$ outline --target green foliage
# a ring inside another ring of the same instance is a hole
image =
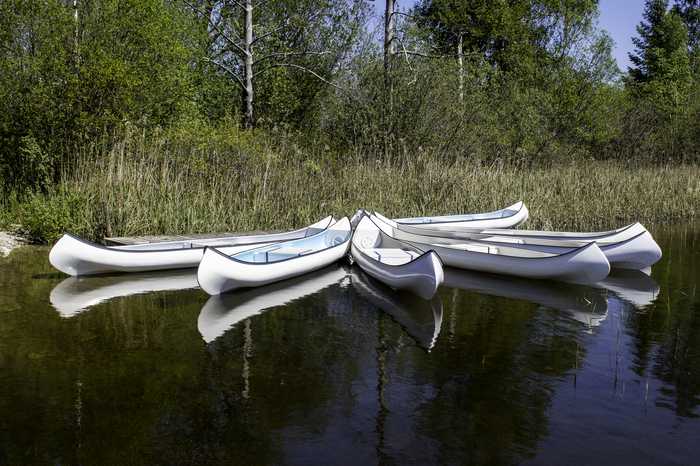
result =
[[[24,235],[32,241],[42,243],[50,243],[56,241],[64,232],[68,231],[78,234],[83,234],[89,231],[90,226],[85,215],[89,205],[86,198],[77,192],[69,192],[62,189],[44,194],[31,194],[27,200],[20,205],[18,214]]]
[[[650,98],[660,105],[665,105],[673,109],[684,103],[691,85],[691,73],[688,52],[688,34],[681,18],[676,11],[668,11],[668,0],[648,0],[644,15],[644,20],[637,28],[639,37],[633,39],[637,51],[629,56],[634,66],[630,71],[630,79],[637,93]]]

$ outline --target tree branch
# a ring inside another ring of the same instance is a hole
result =
[[[329,51],[322,51],[318,52],[308,51],[304,51],[302,52],[287,52],[271,53],[260,58],[254,61],[254,64],[273,58],[279,57],[302,56],[309,56],[313,55],[318,56],[332,53]]]
[[[339,90],[344,93],[348,94],[347,90],[328,80],[312,70],[303,66],[295,64],[289,63],[276,63],[270,65],[263,69],[253,74],[253,78],[258,75],[263,73],[271,69],[281,67],[288,67],[298,69],[308,73],[312,75],[321,81]]]
[[[208,24],[222,37],[231,45],[241,53],[245,55],[247,54],[246,50],[242,47],[233,39],[224,32],[222,28],[219,27],[219,25],[212,21],[208,15],[206,15]],[[203,12],[186,0],[183,0],[184,3],[196,12],[204,16],[204,12]],[[234,3],[239,4],[235,0]]]
[[[245,89],[245,85],[243,81],[239,75],[234,71],[221,63],[211,59],[207,57],[204,57],[204,60],[213,64],[217,66],[234,78],[243,89]]]

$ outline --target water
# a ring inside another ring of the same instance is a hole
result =
[[[430,303],[391,291],[357,271],[337,266],[298,280],[211,300],[199,290],[192,272],[72,279],[51,270],[45,248],[23,248],[0,260],[0,464],[476,464],[698,464],[700,426],[700,227],[654,228],[665,255],[649,277],[640,273],[617,274],[594,288],[449,271],[446,285]]]

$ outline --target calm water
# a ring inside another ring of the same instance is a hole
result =
[[[45,248],[23,248],[0,260],[0,463],[5,464],[431,464],[611,464],[624,465],[699,464],[700,447],[700,227],[677,227],[653,230],[666,255],[649,276],[639,273],[618,274],[593,288],[448,271],[447,284],[430,303],[391,291],[354,269],[330,268],[303,279],[220,298],[210,298],[197,289],[193,272],[72,279],[51,270]]]

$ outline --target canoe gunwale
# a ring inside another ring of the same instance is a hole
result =
[[[384,232],[374,221],[371,216],[364,212],[364,216],[366,216],[378,230],[380,236],[389,238],[400,243],[407,243],[410,247],[420,254],[416,257],[405,263],[401,264],[389,264],[381,261],[370,256],[362,250],[366,249],[354,242],[354,234],[352,244],[357,251],[365,258],[373,262],[378,263],[385,267],[398,268],[407,266],[430,254],[431,252],[435,254],[441,265],[444,267],[444,264],[442,260],[434,249],[428,249],[422,248],[408,242],[393,237]]]
[[[349,228],[347,233],[348,235],[344,241],[338,244],[321,249],[316,250],[307,254],[294,256],[270,262],[250,262],[237,259],[232,255],[228,255],[218,250],[216,246],[205,246],[204,249],[209,249],[226,258],[232,261],[240,264],[261,266],[278,264],[292,260],[308,257],[343,246],[347,247],[348,242],[351,241],[352,235],[352,230]],[[328,231],[330,227],[326,227],[325,229],[313,235],[298,239],[309,239],[322,234]],[[334,225],[341,222],[344,220],[349,220],[346,216],[332,224]],[[257,247],[244,252],[248,253],[253,252]]]
[[[157,249],[126,249],[121,246],[107,246],[87,240],[67,231],[64,235],[78,241],[91,247],[112,252],[123,253],[152,253],[169,252],[193,250],[203,250],[207,248],[213,248],[217,247],[222,248],[236,246],[243,246],[269,243],[274,241],[267,240],[250,242],[249,243],[243,242],[239,244],[218,244],[215,246],[206,246],[208,245],[186,247]],[[333,223],[332,217],[327,217],[328,221],[325,227],[319,233],[326,231]],[[300,233],[308,230],[309,226],[296,230],[292,230],[286,233]],[[182,241],[177,241],[177,243],[187,243],[187,239]],[[312,236],[305,236],[295,239],[304,239]],[[267,235],[258,235],[263,237]],[[188,241],[193,243],[197,241]],[[280,235],[285,233],[279,233]]]
[[[541,253],[541,256],[528,257],[516,256],[500,253],[494,254],[486,252],[462,250],[448,244],[436,244],[424,243],[420,241],[400,239],[383,232],[381,228],[377,226],[372,217],[376,217],[372,214],[369,219],[372,220],[382,233],[397,241],[406,243],[420,250],[420,245],[432,247],[452,249],[452,250],[492,256],[506,257],[511,259],[528,260],[552,259],[564,257],[568,255],[572,255],[582,251],[596,244],[595,241],[589,242],[579,247],[573,247],[570,251],[559,253]],[[467,242],[484,243],[483,241],[475,240],[464,240]],[[417,236],[423,236],[436,237],[434,236],[413,234],[415,233],[408,233]],[[507,248],[508,244],[499,246],[502,248]],[[385,224],[391,228],[390,224]]]
[[[507,219],[518,215],[525,207],[524,201],[520,201],[506,208],[490,212],[483,213],[478,215],[491,215],[491,217],[472,219],[443,220],[434,222],[408,222],[404,221],[411,218],[403,218],[394,220],[397,224],[411,226],[423,227],[427,225],[434,225],[471,222],[484,221],[489,221]],[[509,208],[518,204],[518,209],[512,211],[511,215],[497,217],[493,216],[498,213],[508,210]],[[429,217],[414,217],[417,218],[437,218],[435,217]],[[449,215],[444,216],[437,216],[440,217],[449,217]],[[468,215],[475,215],[473,214],[465,214]]]

